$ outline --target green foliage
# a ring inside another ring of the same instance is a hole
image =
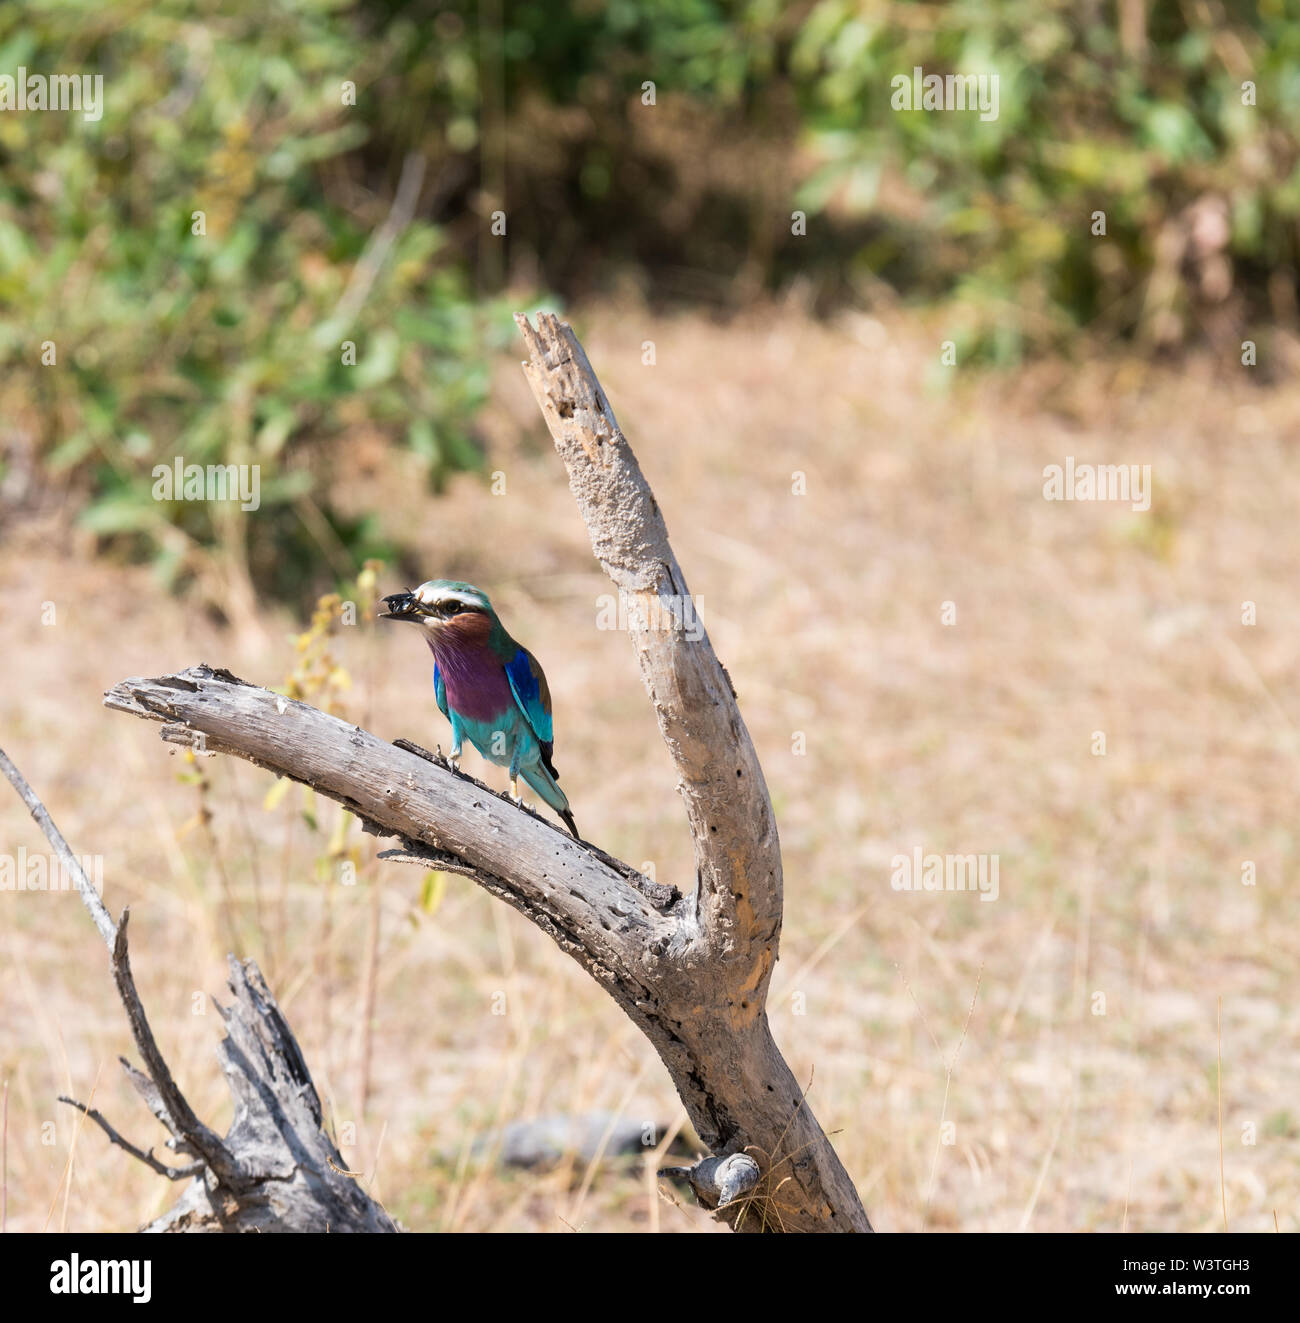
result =
[[[106,110],[95,122],[74,113],[0,113],[0,409],[12,433],[32,437],[42,474],[84,500],[84,524],[104,540],[151,556],[170,579],[197,582],[219,604],[233,579],[303,600],[392,548],[374,521],[346,517],[335,498],[364,439],[411,446],[437,490],[448,473],[480,464],[472,426],[487,389],[486,354],[514,334],[505,305],[481,297],[521,256],[566,295],[635,270],[646,291],[737,301],[800,274],[826,299],[856,298],[882,278],[910,297],[948,302],[961,361],[1013,362],[1028,351],[1069,344],[1081,327],[1153,348],[1194,338],[1208,309],[1252,314],[1293,305],[1300,254],[1300,31],[1293,0],[1204,6],[1149,0],[1083,10],[1072,0],[808,0],[593,0],[487,6],[468,0],[270,0],[262,6],[214,6],[201,0],[63,0],[36,10],[0,9],[0,72],[102,73]],[[262,507],[250,518],[218,503],[155,501],[151,471],[179,455],[188,463],[259,464]],[[999,116],[894,109],[891,80],[919,65],[926,73],[998,75]],[[407,159],[426,163],[422,202],[409,224],[383,227]],[[489,212],[509,199],[510,247],[486,234]],[[793,208],[812,214],[806,238],[789,233]],[[42,342],[54,342],[57,365],[41,364]]]
[[[379,111],[363,90],[393,53],[385,45],[361,43],[347,7],[318,1],[246,7],[241,16],[211,17],[207,4],[68,5],[0,16],[0,72],[103,72],[106,109],[97,122],[76,113],[0,113],[0,354],[11,411],[28,424],[48,476],[63,475],[89,497],[83,523],[99,535],[150,552],[165,575],[204,576],[213,549],[228,569],[246,564],[254,584],[303,598],[326,576],[340,577],[387,544],[373,523],[346,519],[329,495],[350,464],[345,439],[361,430],[410,443],[425,460],[432,481],[480,462],[470,429],[486,384],[487,320],[510,326],[500,307],[476,308],[463,262],[438,227],[416,219],[368,264],[366,243],[384,221],[398,172],[387,165],[367,175],[365,155]],[[178,456],[187,463],[259,465],[262,507],[251,518],[223,503],[154,500],[152,470]],[[344,79],[358,84],[357,107],[344,106]],[[53,341],[54,365],[41,363],[44,341]],[[344,343],[355,344],[355,366],[344,366]]]
[[[819,0],[795,37],[789,66],[801,93],[808,139],[821,160],[798,194],[810,209],[872,216],[880,233],[862,259],[918,296],[954,296],[969,348],[1006,362],[1029,346],[1060,345],[1082,325],[1165,344],[1192,337],[1201,305],[1227,298],[1220,273],[1206,270],[1222,253],[1236,265],[1238,289],[1270,269],[1295,268],[1300,252],[1300,159],[1294,127],[1300,114],[1300,28],[1282,0],[1251,6],[1188,7],[1165,0],[1116,8],[1147,16],[1146,40],[1120,30],[1115,8],[1105,7],[1089,23],[1070,0],[963,0],[943,6]],[[920,66],[927,73],[999,75],[999,117],[982,122],[978,114],[892,108],[890,79]],[[1106,236],[1093,234],[1093,212],[1105,212]]]
[[[740,298],[752,294],[754,272],[771,289],[795,275],[811,277],[824,302],[858,297],[882,278],[910,298],[947,304],[961,361],[1015,362],[1028,352],[1068,348],[1083,328],[1102,340],[1123,337],[1144,351],[1195,341],[1216,324],[1237,329],[1295,308],[1300,248],[1300,9],[1293,0],[1189,6],[1176,0],[1126,0],[1085,11],[1073,0],[817,0],[794,6],[762,0],[608,0],[557,11],[546,5],[510,6],[502,42],[512,114],[533,94],[558,112],[580,106],[586,115],[531,119],[529,137],[545,149],[511,167],[511,186],[541,212],[562,183],[565,212],[548,215],[538,256],[559,287],[568,289],[575,272],[554,259],[566,243],[590,267],[593,252],[704,270]],[[894,108],[894,79],[917,68],[938,75],[997,75],[998,114]],[[647,128],[648,116],[678,112],[678,142],[667,159]],[[813,216],[807,237],[789,234],[791,209]],[[644,81],[655,82],[655,110],[639,101]]]
[[[858,297],[882,278],[910,298],[948,304],[961,361],[1015,362],[1027,352],[1069,347],[1083,327],[1101,339],[1126,338],[1144,351],[1194,341],[1215,321],[1236,327],[1294,307],[1300,254],[1300,12],[1294,0],[1190,6],[1175,0],[1130,0],[1085,10],[1073,0],[816,0],[792,7],[767,0],[595,0],[562,11],[541,4],[509,6],[501,42],[511,114],[520,114],[530,94],[556,113],[528,121],[531,160],[511,161],[511,188],[540,213],[556,195],[563,203],[540,227],[539,258],[561,289],[576,279],[555,250],[575,251],[587,268],[603,252],[723,279],[735,298],[752,294],[755,271],[770,289],[800,274],[831,300]],[[998,115],[894,109],[893,79],[918,67],[929,74],[998,76]],[[679,112],[677,145],[667,157],[646,128],[650,116]],[[788,234],[794,207],[812,213],[808,237]],[[639,102],[645,80],[655,82],[656,109]],[[775,163],[762,154],[763,140],[780,147]]]

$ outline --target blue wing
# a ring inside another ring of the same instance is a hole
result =
[[[449,717],[448,706],[444,681],[436,661],[435,660],[434,674],[435,698],[438,706],[443,715]]]
[[[505,668],[513,695],[543,751],[548,763],[553,742],[552,704],[548,684],[540,666],[532,655],[521,646]]]

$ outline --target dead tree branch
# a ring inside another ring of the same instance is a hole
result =
[[[199,1120],[173,1078],[154,1037],[131,973],[127,937],[129,912],[116,924],[46,809],[12,761],[0,749],[0,769],[23,799],[74,883],[110,953],[110,969],[147,1073],[120,1059],[129,1079],[169,1136],[166,1147],[194,1160],[173,1168],[124,1138],[99,1111],[69,1097],[60,1098],[99,1125],[111,1142],[168,1179],[192,1181],[179,1202],[144,1231],[396,1231],[391,1219],[346,1173],[339,1153],[324,1129],[321,1103],[297,1043],[254,962],[229,957],[232,1006],[219,1009],[228,1031],[217,1052],[236,1105],[234,1119],[224,1140]]]
[[[125,679],[105,695],[107,707],[163,723],[163,738],[238,756],[343,803],[376,834],[397,836],[400,848],[384,856],[464,873],[527,917],[592,974],[653,1044],[675,1083],[693,1124],[714,1155],[686,1171],[700,1200],[739,1230],[871,1230],[856,1192],[771,1036],[764,1007],[783,917],[781,854],[770,798],[729,679],[696,621],[684,576],[673,554],[661,512],[577,339],[568,326],[542,314],[536,330],[517,317],[531,356],[524,368],[563,460],[597,557],[626,601],[642,675],[677,772],[695,848],[696,886],[688,898],[563,832],[404,741],[396,747],[357,727],[203,665],[157,679]]]

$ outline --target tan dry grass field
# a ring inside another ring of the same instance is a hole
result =
[[[666,514],[675,546],[764,763],[786,854],[786,925],[769,1007],[775,1033],[881,1230],[1213,1230],[1222,1226],[1221,1167],[1231,1228],[1295,1230],[1300,1171],[1297,843],[1300,473],[1293,459],[1300,391],[1254,387],[1248,370],[1194,362],[1174,371],[1115,361],[1041,365],[1011,377],[970,377],[937,367],[942,328],[903,318],[815,324],[794,308],[769,310],[727,327],[607,304],[574,321]],[[272,685],[292,666],[298,620],[268,611],[261,642],[234,636],[161,593],[147,570],[95,562],[54,523],[11,530],[0,546],[0,737],[79,853],[102,853],[109,907],[131,906],[136,978],[176,1077],[203,1118],[223,1129],[230,1110],[214,1057],[227,949],[257,957],[300,1039],[349,1162],[395,1217],[414,1230],[710,1230],[708,1218],[633,1164],[512,1173],[468,1156],[474,1138],[506,1120],[603,1109],[675,1128],[681,1108],[653,1053],[590,979],[523,920],[457,876],[424,893],[418,869],[375,863],[368,836],[357,886],[318,864],[339,814],[320,803],[313,834],[296,789],[266,810],[267,775],[221,758],[207,761],[209,829],[196,824],[201,794],[154,728],[100,708],[101,691],[120,678],[209,662]],[[625,637],[594,625],[607,589],[514,355],[499,364],[487,432],[505,496],[467,476],[439,500],[424,492],[409,457],[359,445],[348,495],[358,508],[385,506],[421,547],[425,574],[474,580],[546,667],[556,702],[556,760],[585,837],[684,886],[691,855],[669,768]],[[59,1092],[89,1099],[142,1146],[163,1138],[114,1060],[133,1049],[98,940],[75,896],[0,892],[0,1076],[9,1081],[7,1198],[10,1229],[126,1230],[159,1213],[177,1193],[56,1102]],[[334,653],[353,678],[344,713],[382,735],[447,746],[426,651],[398,629],[341,629]],[[1066,459],[1152,465],[1153,508],[1044,501],[1042,470]],[[1000,896],[892,891],[892,856],[924,851],[997,854]],[[45,849],[37,829],[7,788],[0,796],[0,850]],[[1222,1128],[1219,1121],[1216,1014],[1222,999]],[[466,769],[503,788],[503,775],[467,754]]]

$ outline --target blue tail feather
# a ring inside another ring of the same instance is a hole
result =
[[[539,762],[519,769],[521,776],[549,806],[553,808],[565,822],[575,839],[580,839],[575,820],[570,810],[567,798],[545,767]]]

